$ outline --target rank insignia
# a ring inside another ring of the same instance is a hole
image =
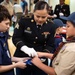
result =
[[[18,22],[15,27],[16,29],[20,29],[19,28]]]
[[[45,38],[47,38],[47,36],[51,33],[47,32],[43,32],[42,35],[45,35]]]

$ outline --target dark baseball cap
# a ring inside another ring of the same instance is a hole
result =
[[[75,25],[75,12],[72,13],[67,17],[62,16],[60,17],[61,19],[73,22]]]
[[[57,28],[58,27],[62,27],[67,25],[63,23],[62,20],[58,19],[54,19],[53,21]]]

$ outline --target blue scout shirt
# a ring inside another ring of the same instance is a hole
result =
[[[60,44],[62,41],[62,35],[57,34],[55,37],[55,49],[57,49],[57,48]]]
[[[4,32],[0,32],[0,65],[8,65],[12,64],[9,51],[8,48],[7,40],[8,36],[7,38],[8,35],[8,32],[2,33]],[[13,69],[11,70],[6,72],[0,73],[0,75],[14,75],[14,70]]]

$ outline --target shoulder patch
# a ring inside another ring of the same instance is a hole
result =
[[[16,29],[20,29],[19,28],[18,22],[15,27]]]

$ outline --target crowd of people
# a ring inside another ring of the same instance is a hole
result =
[[[49,6],[47,2],[40,0],[34,0],[35,6],[33,12],[31,16],[26,16],[24,15],[28,15],[28,4],[25,0],[21,0],[21,3],[19,4],[15,3],[14,5],[9,1],[11,0],[5,0],[0,3],[0,40],[0,74],[3,75],[15,75],[14,72],[14,68],[16,68],[16,75],[53,75],[74,75],[75,73],[75,66],[74,68],[75,62],[74,58],[75,48],[75,12],[74,12],[70,14],[70,10],[69,5],[65,4],[65,0],[59,0],[59,4],[55,6],[54,12],[52,9],[52,6]],[[14,23],[14,32],[12,37],[12,41],[16,48],[16,49],[14,54],[12,58],[11,55],[10,51],[8,47],[8,41],[7,43],[9,33],[9,29],[12,23],[13,25]],[[48,64],[49,62],[48,58],[49,59],[51,60],[50,64]],[[12,62],[15,62],[13,65]]]

